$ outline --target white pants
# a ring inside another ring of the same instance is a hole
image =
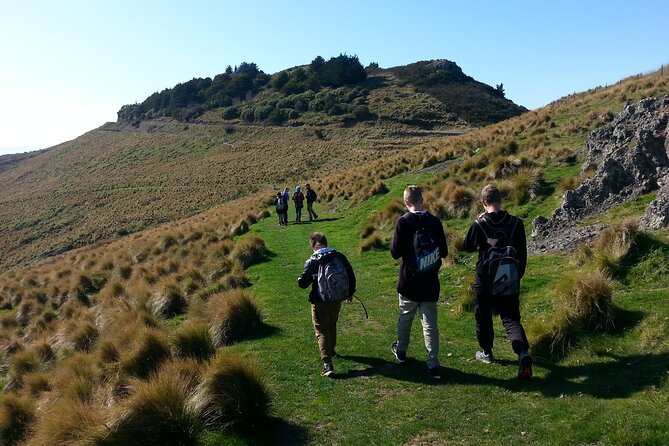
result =
[[[437,321],[437,302],[415,302],[407,299],[399,294],[398,346],[397,351],[406,352],[409,344],[411,328],[414,317],[418,310],[423,330],[424,342],[427,355],[427,367],[432,368],[439,366],[438,353],[439,355],[439,333]]]

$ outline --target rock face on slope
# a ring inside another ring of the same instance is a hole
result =
[[[661,98],[649,98],[628,106],[610,123],[592,132],[586,143],[582,173],[595,171],[594,176],[581,184],[577,189],[565,192],[562,205],[549,220],[541,216],[533,221],[532,248],[535,252],[555,251],[569,251],[598,234],[602,227],[577,225],[579,221],[585,217],[601,213],[630,199],[660,189],[657,197],[648,207],[645,215],[640,222],[642,227],[649,229],[658,229],[669,225],[669,95]]]

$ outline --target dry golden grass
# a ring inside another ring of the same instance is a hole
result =
[[[0,397],[0,439],[3,445],[10,446],[17,444],[23,439],[29,429],[35,418],[35,404],[32,399],[10,394],[5,394]]]
[[[213,295],[209,298],[207,309],[207,316],[212,340],[216,346],[222,346],[227,345],[255,333],[260,327],[262,323],[262,318],[260,311],[252,297],[244,291],[239,289],[232,289],[234,290]]]

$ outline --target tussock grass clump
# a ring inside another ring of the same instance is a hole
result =
[[[563,193],[569,190],[574,190],[579,187],[581,183],[581,179],[576,176],[567,176],[561,180],[558,186],[559,190]]]
[[[360,252],[365,252],[373,250],[387,250],[389,246],[387,242],[378,232],[374,231],[374,232],[362,241],[360,245]]]
[[[544,186],[544,173],[542,169],[536,168],[531,169],[520,169],[512,179],[513,189],[513,197],[517,204],[525,204],[529,199],[533,199],[540,195]]]
[[[259,329],[262,323],[262,316],[254,300],[249,294],[237,288],[227,292],[216,294],[210,297],[208,304],[209,326],[211,337],[215,345],[219,347],[229,344],[253,334]]]
[[[108,434],[99,444],[108,446],[135,445],[159,446],[168,445],[194,445],[198,444],[196,436],[200,428],[200,421],[189,407],[189,395],[188,384],[178,375],[172,375],[165,373],[158,373],[148,381],[144,382],[138,381],[133,384],[130,391],[130,397],[123,401],[117,409]]]
[[[174,348],[175,354],[180,357],[188,357],[200,360],[207,360],[215,353],[216,349],[213,343],[209,329],[206,324],[187,324],[180,327],[175,334],[172,341]]]
[[[93,323],[86,321],[77,321],[71,327],[68,336],[72,345],[75,350],[89,351],[91,349],[98,337],[98,331],[96,327]]]
[[[469,215],[477,202],[474,194],[470,189],[455,181],[451,180],[446,180],[440,184],[440,188],[434,192],[434,198],[427,200],[428,205],[433,212],[442,219],[457,218],[463,218]]]
[[[599,267],[612,273],[616,273],[621,263],[630,252],[634,246],[639,233],[638,222],[635,220],[627,220],[610,225],[605,229],[593,243],[594,258]]]
[[[169,343],[164,335],[156,330],[146,329],[140,334],[129,352],[121,358],[121,367],[124,372],[136,377],[145,379],[154,371],[166,360],[170,357],[171,352]]]
[[[586,333],[601,332],[612,328],[614,322],[612,308],[612,281],[610,276],[599,268],[591,271],[585,271],[578,276],[564,280],[558,287],[559,302],[554,317],[547,332],[539,335],[533,349],[541,353],[556,354],[564,354],[579,337]]]
[[[50,446],[55,445],[70,446],[92,444],[98,444],[97,440],[102,439],[106,430],[101,412],[96,405],[85,402],[65,398],[55,401],[37,420],[34,427],[34,434],[30,440],[30,445],[39,446]]]
[[[9,446],[17,444],[23,439],[35,418],[35,407],[33,401],[27,398],[11,394],[5,394],[0,397],[0,444]]]
[[[35,396],[39,395],[41,392],[51,390],[51,384],[49,378],[49,374],[42,372],[36,372],[31,374],[25,375],[23,378],[23,387],[30,395]]]
[[[258,368],[254,363],[244,359],[238,354],[224,349],[213,359],[193,399],[193,405],[199,417],[208,426],[237,425],[255,422],[266,417],[270,406],[270,395],[265,382]]]
[[[184,313],[187,307],[187,301],[178,285],[170,282],[165,282],[152,294],[147,303],[147,308],[155,317],[170,318]]]
[[[233,258],[238,260],[242,265],[245,268],[262,261],[267,257],[268,253],[267,247],[262,239],[255,234],[251,234],[236,244],[230,255]]]

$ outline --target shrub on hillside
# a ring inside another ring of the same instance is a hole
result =
[[[0,444],[11,446],[19,443],[28,431],[35,418],[35,407],[32,400],[16,395],[10,393],[0,396]]]
[[[213,343],[211,335],[206,324],[187,324],[181,326],[174,335],[172,342],[176,356],[192,358],[199,360],[207,360],[215,353],[216,349]]]
[[[228,350],[222,350],[212,361],[193,399],[193,403],[199,418],[208,426],[214,427],[228,425],[249,424],[260,421],[267,417],[270,405],[270,398],[268,389],[258,368],[255,364]]]
[[[254,300],[249,294],[242,290],[238,289],[233,290],[211,296],[208,303],[208,308],[209,328],[212,340],[216,346],[223,346],[244,338],[250,335],[255,334],[262,324],[262,316]]]
[[[544,186],[544,175],[543,170],[536,168],[532,169],[520,169],[512,179],[514,200],[519,204],[524,204],[530,199],[534,198],[540,195]]]

